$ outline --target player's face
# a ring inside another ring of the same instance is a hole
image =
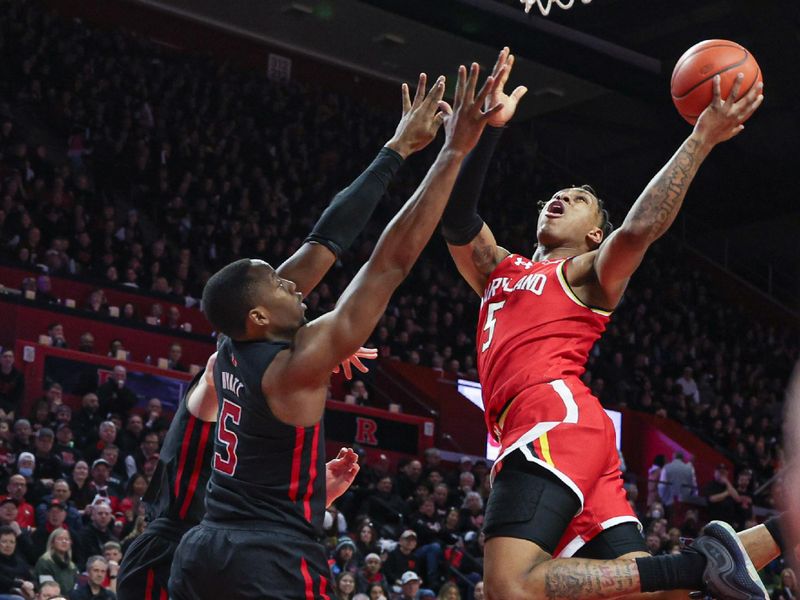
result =
[[[598,231],[599,211],[597,198],[587,191],[579,188],[568,188],[556,192],[540,212],[537,224],[537,238],[540,243],[549,247],[570,244],[578,245],[585,242],[587,234]]]
[[[287,334],[294,334],[306,321],[305,315],[306,305],[302,302],[303,296],[296,288],[296,283],[279,276],[275,270],[264,262],[256,268],[262,269],[264,278],[260,293],[261,300],[260,304],[265,309],[269,316],[269,328],[272,332]]]

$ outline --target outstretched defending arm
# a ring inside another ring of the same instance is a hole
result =
[[[408,85],[402,84],[403,113],[402,117],[393,136],[363,173],[346,188],[337,194],[323,213],[303,245],[277,269],[278,275],[295,283],[298,290],[305,296],[313,290],[333,265],[340,254],[349,247],[365,227],[392,179],[408,156],[424,148],[432,139],[418,113],[410,114],[414,105],[410,99]],[[420,102],[425,95],[426,75],[421,73],[419,79],[414,102]]]
[[[296,334],[292,350],[277,357],[265,375],[265,391],[288,415],[292,424],[303,426],[318,422],[324,405],[324,394],[316,393],[326,385],[330,370],[344,358],[352,353],[371,333],[385,309],[391,295],[407,275],[436,227],[464,156],[476,143],[492,111],[481,111],[482,103],[493,87],[494,79],[490,77],[476,98],[475,93],[479,69],[474,63],[468,80],[466,69],[462,66],[459,71],[453,108],[441,101],[445,85],[442,77],[417,110],[426,112],[433,128],[445,119],[446,141],[436,160],[418,189],[387,227],[371,257],[344,292],[335,310],[304,326]]]
[[[738,98],[742,80],[740,73],[726,102],[721,99],[719,76],[715,77],[713,84],[713,100],[699,118],[692,133],[670,160],[651,181],[634,204],[620,227],[594,252],[576,258],[574,262],[578,272],[587,267],[585,261],[591,261],[596,279],[603,297],[590,299],[592,304],[612,308],[617,305],[631,276],[641,262],[648,247],[666,232],[676,217],[687,191],[701,164],[716,145],[732,138],[743,130],[743,123],[762,103],[761,86],[754,86],[742,99]]]
[[[501,51],[493,70],[493,75],[497,80],[494,90],[486,100],[487,108],[501,103],[504,107],[492,116],[479,142],[466,158],[461,168],[448,204],[443,214],[441,231],[460,273],[474,290],[481,296],[489,275],[503,258],[510,253],[498,246],[493,234],[477,213],[477,208],[488,168],[505,125],[513,116],[519,101],[528,90],[523,86],[519,86],[510,95],[504,94],[504,87],[516,59],[505,46]]]

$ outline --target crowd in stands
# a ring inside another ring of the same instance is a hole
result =
[[[124,320],[154,319],[157,326],[178,330],[182,320],[178,308],[162,309],[159,297],[191,305],[214,270],[239,256],[260,256],[276,264],[296,250],[329,200],[368,164],[394,129],[394,114],[365,102],[299,83],[274,83],[259,75],[200,57],[179,54],[128,33],[95,30],[48,13],[37,2],[0,1],[0,258],[41,272],[24,283],[41,300],[53,299],[49,277],[78,274],[99,286],[77,307],[102,315],[108,310],[102,287],[126,286],[152,292],[154,301],[147,315],[132,305],[120,307]],[[605,405],[627,407],[678,420],[731,458],[735,473],[718,468],[713,481],[688,483],[672,493],[672,475],[692,465],[681,456],[656,460],[644,499],[633,482],[627,487],[654,552],[673,552],[683,537],[694,537],[706,518],[721,516],[743,528],[754,522],[753,505],[771,507],[772,480],[783,460],[779,428],[783,388],[798,356],[797,332],[765,324],[718,292],[680,250],[663,242],[646,259],[588,363],[584,379]],[[120,554],[144,525],[139,498],[152,472],[167,423],[157,402],[142,412],[126,392],[124,367],[73,411],[60,401],[61,388],[54,382],[30,415],[18,414],[25,383],[8,350],[0,358],[0,489],[8,491],[0,506],[0,595],[15,586],[26,597],[48,575],[68,594],[79,580],[89,596],[113,585]],[[366,463],[352,489],[329,512],[328,533],[337,597],[417,597],[422,589],[436,590],[440,598],[481,597],[482,515],[488,492],[487,465],[466,460],[448,471],[433,451],[394,470],[386,459]],[[442,242],[436,239],[394,299],[370,340],[381,355],[476,378],[474,332],[479,300],[451,267]],[[482,213],[503,245],[528,256],[532,252],[536,195],[564,184],[535,159],[537,148],[527,125],[509,128],[488,177]],[[431,154],[413,158],[396,179],[365,235],[306,301],[311,316],[330,310],[342,289],[369,254],[383,225],[420,180]],[[56,158],[47,140],[36,138],[14,114],[18,106],[35,115],[65,152]],[[95,349],[91,332],[72,332],[68,346],[115,356],[121,348]],[[789,569],[776,574],[777,598],[796,598],[796,578]],[[47,332],[57,346],[68,341],[56,321]],[[169,367],[185,371],[177,343]],[[368,397],[368,386],[356,380],[352,395]],[[709,507],[694,507],[690,497],[705,497]]]

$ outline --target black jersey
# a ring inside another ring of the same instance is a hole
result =
[[[195,376],[178,406],[160,452],[158,465],[144,497],[148,505],[148,516],[150,521],[159,518],[166,518],[180,524],[180,529],[187,530],[200,522],[205,514],[205,490],[211,474],[211,468],[215,423],[202,421],[190,414],[187,405],[187,396],[204,375],[204,370]]]
[[[262,378],[274,357],[288,346],[283,343],[257,342],[237,342],[224,338],[219,342],[214,378],[219,403],[218,424],[212,473],[206,496],[207,519],[215,522],[236,521],[265,521],[305,535],[317,536],[321,534],[326,498],[324,437],[322,421],[311,427],[296,427],[283,423],[273,415],[262,392]]]

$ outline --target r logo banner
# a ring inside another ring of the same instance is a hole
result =
[[[379,445],[376,435],[378,427],[375,420],[363,417],[356,417],[356,431],[355,440],[357,443],[375,446]]]

